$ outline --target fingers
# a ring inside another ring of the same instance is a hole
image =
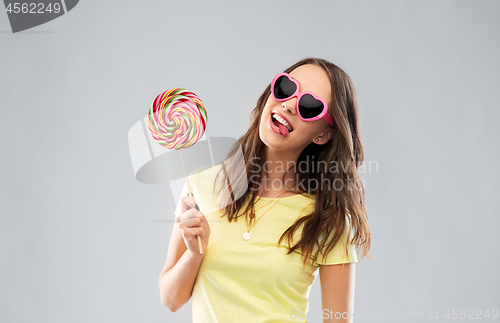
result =
[[[202,226],[205,219],[203,215],[200,216],[196,215],[194,217],[189,214],[194,213],[189,210],[184,214],[187,216],[183,217],[182,215],[176,219],[179,224],[185,227],[189,227]]]
[[[196,203],[193,197],[182,197],[181,200],[181,204],[183,212],[184,212],[192,208],[194,208],[194,206]]]
[[[200,212],[195,209],[189,209],[181,214],[176,218],[176,222],[183,222],[190,219],[197,218],[202,218],[204,221],[205,219],[205,218],[204,214]]]
[[[191,240],[195,240],[197,235],[202,236],[206,235],[205,234],[205,229],[201,226],[202,227],[197,227],[189,228],[189,227],[181,229],[182,234],[186,239]]]
[[[196,202],[193,196],[188,196],[190,197],[182,197],[181,200],[181,204],[183,212],[184,212],[190,209],[194,208],[199,211],[199,207]]]
[[[184,213],[175,220],[179,223],[179,228],[183,234],[186,238],[193,237],[197,235],[204,236],[205,232],[204,226],[207,225],[205,216],[200,212],[194,209],[190,209]]]

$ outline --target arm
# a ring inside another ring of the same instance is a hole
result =
[[[174,313],[188,302],[191,297],[194,285],[204,254],[199,253],[198,245],[196,235],[200,235],[204,251],[208,243],[208,238],[210,233],[207,221],[202,213],[193,208],[183,212],[174,224],[169,244],[167,259],[159,278],[160,296],[162,304]],[[181,198],[187,204],[192,203],[186,201],[189,198]],[[192,197],[193,205],[196,203]]]
[[[355,262],[335,265],[321,265],[319,271],[321,287],[322,303],[322,312],[323,322],[340,322],[351,323],[354,321],[350,314],[353,312],[354,300],[355,274]],[[344,314],[342,319],[342,313]]]

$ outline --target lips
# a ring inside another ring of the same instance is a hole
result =
[[[273,111],[270,116],[270,126],[272,130],[278,134],[282,135],[286,137],[288,136],[291,131],[288,130],[287,127],[277,120],[274,119],[273,115],[278,112]],[[292,128],[290,124],[289,125],[293,132],[293,126]],[[281,114],[278,113],[280,116],[281,118]],[[287,119],[282,118],[285,120]]]
[[[270,116],[269,121],[271,129],[275,132],[280,135],[282,135],[279,129],[279,128],[276,127],[276,125],[274,125],[272,116]]]
[[[276,113],[283,119],[286,121],[292,130],[290,131],[293,131],[293,127],[291,122],[281,113],[279,111],[275,111],[275,110],[271,112],[271,116]]]

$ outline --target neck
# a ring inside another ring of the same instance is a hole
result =
[[[295,173],[294,166],[296,165],[300,152],[288,152],[272,150],[269,147],[265,147],[264,162],[262,166],[262,173],[261,188],[258,195],[263,196],[270,195],[275,196],[289,190],[298,190],[295,186]],[[286,171],[291,168],[288,172]]]

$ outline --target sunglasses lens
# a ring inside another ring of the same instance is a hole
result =
[[[309,94],[304,94],[299,102],[299,106],[300,114],[304,119],[310,119],[315,117],[319,115],[323,112],[324,108],[324,106],[322,102],[316,99],[311,95]]]
[[[296,89],[296,84],[293,82],[287,77],[283,75],[282,74],[275,82],[273,90],[275,95],[276,99],[285,99],[290,97],[295,93]]]

